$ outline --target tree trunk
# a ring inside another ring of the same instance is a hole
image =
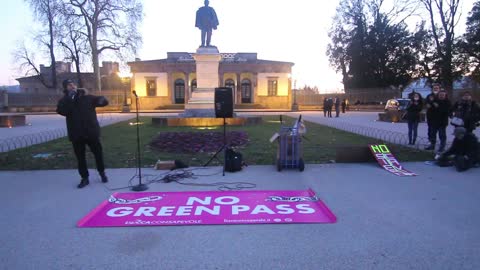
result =
[[[97,41],[96,43],[95,37],[93,41],[92,52],[92,60],[94,72],[95,88],[95,90],[99,91],[103,90],[101,88],[101,77],[99,63],[99,54],[97,46]]]
[[[52,15],[51,16],[50,6],[49,9],[49,13],[48,17],[49,23],[49,41],[50,39],[49,49],[51,60],[51,64],[52,88],[57,89],[57,80],[56,65],[56,61],[54,51],[54,33],[53,29],[54,19]]]

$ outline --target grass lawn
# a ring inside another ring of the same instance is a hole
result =
[[[49,142],[5,153],[0,153],[0,170],[32,170],[55,169],[71,169],[76,168],[76,161],[71,144],[66,137]],[[303,140],[304,152],[303,158],[306,164],[319,163],[325,163],[335,159],[335,147],[340,146],[363,146],[373,143],[383,143],[378,140],[338,130],[309,122],[306,122],[307,130],[307,139]],[[130,120],[102,128],[102,139],[106,168],[129,168],[136,167],[135,155],[136,151],[136,126],[128,124],[135,120]],[[279,130],[280,124],[277,116],[263,117],[264,123],[256,126],[234,127],[227,127],[227,131],[244,131],[248,133],[249,140],[247,144],[239,149],[248,165],[273,165],[278,144],[269,142],[270,137]],[[142,158],[142,164],[146,167],[153,166],[157,160],[179,160],[191,166],[201,166],[209,160],[213,153],[193,153],[187,154],[159,152],[149,146],[150,141],[160,132],[171,131],[185,131],[212,132],[208,130],[189,127],[160,127],[152,125],[150,117],[143,117],[139,120],[144,123],[140,126]],[[431,153],[404,147],[396,146],[394,152],[400,161],[423,161],[431,158]],[[90,168],[94,168],[94,159],[89,151],[87,157]],[[47,158],[36,158],[32,156],[45,153],[52,154]],[[284,117],[284,121],[291,125],[295,119]],[[210,165],[220,165],[215,159]],[[222,132],[222,127],[218,127],[215,131]]]

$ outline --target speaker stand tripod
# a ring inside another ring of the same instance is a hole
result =
[[[204,167],[208,166],[211,162],[213,159],[217,159],[221,164],[221,160],[216,156],[223,151],[224,155],[223,166],[223,174],[221,175],[225,176],[226,155],[226,151],[225,151],[227,147],[226,138],[226,119],[227,118],[223,117],[223,144],[219,149],[204,165]]]

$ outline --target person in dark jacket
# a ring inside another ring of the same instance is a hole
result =
[[[340,106],[341,102],[339,98],[338,97],[337,95],[335,98],[334,104],[336,113],[336,117],[339,117],[340,113]]]
[[[462,96],[462,100],[455,103],[452,110],[455,117],[462,119],[464,125],[459,125],[466,128],[467,132],[472,133],[478,124],[480,120],[480,108],[479,104],[472,100],[471,92],[465,91]]]
[[[327,117],[328,107],[328,99],[325,97],[323,101],[323,107],[324,117]]]
[[[332,111],[333,105],[334,103],[332,98],[328,98],[327,101],[328,106],[327,107],[327,113],[329,118],[333,117],[332,116]]]
[[[57,107],[57,113],[66,117],[66,122],[69,139],[72,143],[78,164],[78,171],[81,177],[81,183],[76,187],[82,188],[89,184],[89,173],[87,168],[86,155],[86,145],[88,145],[95,158],[97,169],[101,177],[102,182],[107,183],[108,179],[105,173],[105,168],[104,164],[102,146],[100,140],[100,127],[98,122],[95,108],[108,105],[107,99],[102,96],[87,95],[84,89],[78,89],[72,80],[63,80],[64,97],[59,100]]]
[[[436,137],[436,133],[434,134],[433,120],[436,108],[438,107],[438,103],[436,102],[437,96],[440,91],[440,84],[432,84],[432,93],[427,96],[425,100],[425,105],[427,110],[426,113],[426,117],[428,128],[428,137],[430,144],[424,149],[427,150],[433,150],[435,149]]]
[[[406,110],[406,119],[408,123],[408,129],[409,145],[415,145],[416,140],[418,133],[418,125],[420,121],[420,114],[422,110],[423,106],[423,102],[420,95],[416,92],[411,98],[410,102]]]
[[[346,110],[347,102],[346,104],[346,99],[343,99],[341,104],[342,112],[343,113],[345,114]]]
[[[455,127],[454,134],[455,138],[453,142],[451,147],[445,152],[438,157],[437,164],[440,166],[448,166],[452,163],[456,168],[459,172],[467,170],[475,166],[479,161],[478,157],[479,153],[479,145],[478,140],[474,134],[470,133],[463,127]],[[453,161],[450,159],[453,155]]]
[[[446,91],[443,90],[439,92],[435,101],[433,113],[430,120],[431,122],[432,136],[431,141],[435,146],[437,133],[440,140],[440,145],[438,151],[442,153],[445,149],[447,139],[446,130],[451,112],[451,104],[448,98]]]

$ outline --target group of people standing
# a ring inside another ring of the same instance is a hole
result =
[[[323,101],[323,105],[324,117],[328,117],[331,118],[332,116],[332,111],[333,107],[335,107],[336,117],[339,117],[340,113],[340,108],[341,108],[342,113],[345,113],[348,108],[348,100],[344,99],[342,100],[338,97],[333,98],[329,97],[325,97]]]
[[[408,123],[408,136],[410,145],[415,145],[418,133],[418,125],[421,120],[421,111],[426,107],[426,117],[428,128],[428,135],[429,145],[425,147],[425,150],[435,150],[437,143],[437,135],[439,140],[438,154],[438,162],[440,166],[450,164],[456,166],[459,171],[465,170],[475,165],[478,161],[478,140],[473,133],[480,120],[480,108],[479,104],[472,100],[472,96],[470,92],[464,92],[461,99],[452,106],[447,93],[438,83],[432,86],[432,92],[423,100],[419,93],[413,92],[410,96],[410,103],[407,107],[405,117]],[[455,128],[454,134],[455,138],[451,146],[446,152],[447,134],[446,130],[450,122]],[[453,161],[448,158],[454,156]]]

